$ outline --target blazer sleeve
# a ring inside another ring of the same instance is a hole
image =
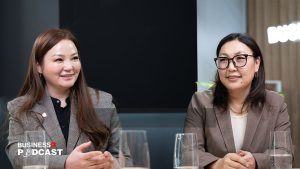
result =
[[[104,109],[104,111],[100,111],[101,112],[100,114],[105,116],[102,117],[104,121],[103,122],[110,128],[111,132],[111,134],[109,140],[107,144],[106,151],[110,152],[114,158],[115,162],[119,165],[119,151],[120,137],[121,125],[119,117],[117,113],[117,110],[115,106],[112,101],[112,95],[108,93],[101,91],[100,92],[100,106],[102,110]],[[131,158],[130,157],[129,152],[123,152],[125,157],[126,162],[131,162]],[[110,117],[108,118],[104,118],[108,116]],[[108,121],[104,120],[109,120],[109,123]]]
[[[273,111],[272,114],[277,115],[277,116],[274,123],[275,123],[273,131],[287,131],[291,132],[290,127],[291,125],[287,108],[287,104],[285,103],[283,98],[277,100],[279,100],[279,102],[271,104],[271,111]],[[256,160],[257,168],[260,169],[270,168],[269,153],[266,149],[264,153],[252,153],[252,154]],[[275,96],[273,95],[273,97],[277,97]],[[268,136],[265,137],[269,137],[269,134]],[[278,105],[280,106],[275,106]]]
[[[111,132],[111,136],[109,142],[108,151],[110,151],[113,156],[117,158],[118,158],[119,148],[120,135],[121,126],[119,118],[117,114],[117,111],[115,106],[112,102],[111,106],[111,110],[112,112],[111,117],[110,128]]]
[[[9,112],[9,126],[8,143],[5,149],[6,151],[6,153],[14,169],[15,168],[22,168],[23,161],[22,156],[18,155],[17,153],[18,149],[17,144],[19,142],[24,142],[24,130],[20,121],[16,116],[15,118],[15,105],[10,102],[7,104],[7,108]]]
[[[119,148],[120,135],[119,135],[121,128],[121,126],[119,118],[117,114],[117,111],[115,106],[111,101],[111,112],[112,110],[111,119],[110,125],[111,135],[110,139],[108,143],[108,147],[107,151],[109,151],[112,155],[114,158],[115,163],[118,165],[117,168],[119,168]]]
[[[23,149],[18,147],[18,143],[21,143],[25,141],[24,136],[24,129],[23,124],[26,119],[21,119],[20,117],[22,116],[17,116],[18,112],[19,114],[18,108],[20,104],[21,103],[16,100],[8,103],[7,108],[9,112],[9,128],[8,143],[5,149],[7,155],[14,169],[22,169],[23,165],[23,156],[20,154],[18,154],[18,149]],[[49,156],[49,169],[62,169],[64,168],[65,160],[67,159],[67,155],[59,155],[55,156]]]
[[[111,130],[111,135],[108,147],[108,151],[113,155],[115,162],[117,165],[116,169],[117,168],[120,168],[120,160],[122,164],[125,160],[126,162],[126,164],[132,164],[132,161],[129,150],[128,148],[124,148],[124,149],[121,156],[119,153],[120,147],[120,132],[122,128],[121,127],[120,121],[115,107],[113,103],[112,106],[113,109],[110,128]]]
[[[192,97],[192,98],[188,107],[187,114],[185,119],[184,128],[184,132],[187,133],[196,133],[197,135],[198,150],[199,160],[200,167],[204,168],[205,167],[211,163],[219,159],[219,158],[215,156],[210,153],[206,152],[205,148],[206,144],[205,131],[204,133],[205,121],[205,108],[195,93]]]

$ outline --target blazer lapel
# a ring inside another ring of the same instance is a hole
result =
[[[218,125],[220,130],[226,147],[228,152],[236,152],[235,147],[233,135],[231,121],[230,117],[230,113],[227,111],[225,111],[225,112],[220,109],[215,107],[216,108],[214,108]]]
[[[81,133],[79,129],[76,116],[77,116],[77,109],[75,105],[77,103],[73,100],[75,99],[71,99],[71,112],[70,119],[69,130],[69,134],[67,144],[67,152],[68,154],[71,153],[76,146],[79,139],[79,137]]]
[[[32,110],[34,112],[35,112],[43,127],[45,131],[52,141],[56,143],[57,148],[62,149],[64,154],[66,150],[66,147],[65,140],[58,121],[50,96],[49,96],[47,91],[46,91],[42,100],[35,105]]]
[[[262,116],[262,112],[260,112],[258,108],[254,109],[255,110],[250,109],[249,113],[248,111],[247,123],[245,133],[244,140],[242,148],[244,150],[249,150],[253,139],[258,125],[260,121]],[[265,107],[264,106],[263,111],[265,111]]]

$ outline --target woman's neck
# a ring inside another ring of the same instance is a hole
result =
[[[242,114],[247,111],[247,105],[245,105],[245,101],[250,91],[250,89],[248,90],[241,92],[243,91],[230,91],[229,94],[229,107],[231,111],[237,114]]]
[[[66,105],[66,98],[68,98],[70,93],[70,89],[68,90],[60,90],[54,89],[50,87],[47,88],[50,96],[54,98],[59,99],[61,102],[61,107],[65,107]]]

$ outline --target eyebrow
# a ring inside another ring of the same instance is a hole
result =
[[[56,54],[52,55],[52,57],[57,56],[61,57],[65,57],[65,55],[61,54]],[[71,56],[79,56],[78,52],[71,54]]]
[[[233,55],[235,56],[241,54],[246,54],[246,52],[242,51],[238,51],[240,52],[237,52]],[[226,53],[222,53],[218,56],[226,55],[224,56],[228,57],[230,56]]]

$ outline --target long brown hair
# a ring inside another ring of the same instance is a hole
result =
[[[22,107],[20,108],[20,112],[26,112],[32,108],[36,102],[42,99],[45,94],[45,80],[42,75],[40,78],[37,68],[37,63],[42,65],[45,54],[54,46],[62,40],[71,40],[79,50],[78,40],[75,37],[69,30],[63,29],[49,29],[38,36],[35,41],[33,45],[30,57],[28,69],[24,84],[19,93],[19,96],[26,96],[26,100]],[[103,124],[97,116],[93,107],[92,102],[85,79],[84,77],[82,67],[78,77],[75,83],[71,90],[71,98],[74,99],[78,109],[77,116],[77,121],[79,129],[87,135],[94,145],[96,149],[100,149],[109,138],[110,134],[109,128]]]

